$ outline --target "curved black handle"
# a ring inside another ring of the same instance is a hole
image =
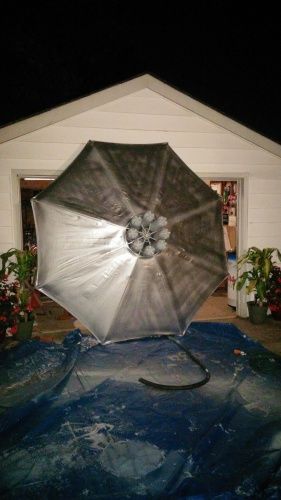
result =
[[[143,378],[139,378],[139,382],[152,387],[162,390],[189,390],[197,388],[207,384],[210,379],[211,375],[208,369],[185,347],[178,341],[174,337],[169,336],[168,338],[181,347],[181,348],[189,357],[193,361],[198,365],[205,374],[204,378],[197,382],[192,384],[176,385],[169,385],[157,383]]]

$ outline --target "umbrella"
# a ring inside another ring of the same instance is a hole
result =
[[[217,194],[204,183],[176,154],[168,144],[127,145],[89,141],[81,152],[59,177],[46,189],[33,198],[32,203],[36,224],[38,248],[38,265],[37,288],[68,310],[86,326],[102,344],[154,335],[173,334],[184,335],[195,313],[227,275],[221,213],[221,202]]]

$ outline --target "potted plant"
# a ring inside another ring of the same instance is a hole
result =
[[[16,333],[17,329],[16,324],[16,318],[15,309],[17,302],[17,287],[15,282],[11,283],[8,283],[7,278],[3,278],[0,282],[0,342],[4,341],[6,334],[8,330],[12,334]]]
[[[278,254],[278,257],[281,261],[281,255],[278,249],[274,248],[268,248],[260,249],[253,246],[248,249],[248,251],[241,256],[238,261],[238,270],[245,266],[249,268],[242,272],[237,281],[237,289],[240,290],[245,286],[247,295],[254,294],[254,300],[247,302],[250,320],[255,324],[259,324],[264,322],[267,316],[267,312],[269,304],[268,299],[268,292],[270,288],[270,281],[274,267],[273,256],[274,251]]]
[[[277,320],[281,321],[281,268],[277,266],[272,268],[272,273],[270,278],[268,294],[267,295],[269,306],[270,311],[273,318]]]
[[[0,255],[2,265],[0,273],[1,282],[2,281],[9,277],[14,279],[14,284],[16,292],[16,297],[12,315],[16,318],[17,328],[17,332],[16,337],[19,339],[30,338],[32,334],[32,330],[34,319],[33,311],[30,304],[32,295],[34,291],[34,282],[37,265],[37,256],[35,247],[31,247],[30,249],[21,250],[15,249],[11,249]]]

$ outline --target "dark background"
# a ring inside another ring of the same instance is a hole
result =
[[[6,11],[1,13],[1,52],[2,56],[0,118],[0,126],[8,124],[147,72],[232,118],[281,143],[280,117],[281,113],[280,86],[281,82],[280,55],[280,17],[274,7],[268,3],[259,8],[256,3],[248,2],[247,8],[236,2],[199,2],[193,3],[171,2],[99,2],[83,0],[79,2],[64,1],[22,4],[10,2]]]

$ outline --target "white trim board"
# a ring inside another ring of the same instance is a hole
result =
[[[21,201],[20,180],[26,177],[39,177],[43,179],[49,177],[57,178],[62,172],[62,170],[50,170],[42,172],[42,170],[38,170],[22,169],[18,170],[12,169],[11,172],[11,182],[12,204],[12,217],[13,225],[12,223],[14,240],[16,248],[22,248],[23,244],[22,223]]]

